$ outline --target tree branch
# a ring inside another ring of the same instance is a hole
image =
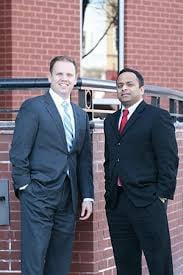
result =
[[[100,38],[96,44],[85,54],[82,56],[82,60],[83,59],[87,56],[93,51],[94,51],[94,49],[98,46],[101,41],[105,36],[108,32],[112,25],[115,21],[114,18],[110,23],[109,25],[102,36]]]

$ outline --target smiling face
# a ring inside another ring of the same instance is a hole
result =
[[[139,82],[137,77],[134,73],[130,72],[125,72],[121,74],[120,74],[117,80],[117,94],[118,98],[122,104],[126,107],[130,107],[141,99],[142,99],[144,92],[144,88],[142,85],[140,88]]]
[[[77,80],[76,68],[75,68],[74,64],[68,61],[56,61],[56,62],[53,67],[52,70],[49,75],[50,88],[56,93],[64,99],[64,100],[69,98],[72,90]]]

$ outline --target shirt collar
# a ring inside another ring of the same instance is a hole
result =
[[[127,108],[125,108],[122,104],[121,111],[122,113],[124,109],[128,109],[129,113],[130,114],[131,114],[135,111],[138,106],[143,100],[144,99],[140,99],[140,100],[131,106]]]
[[[62,104],[64,101],[70,103],[70,98],[66,99],[67,100],[64,99],[55,92],[54,92],[50,87],[49,92],[54,102],[57,103]]]

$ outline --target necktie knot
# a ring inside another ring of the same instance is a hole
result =
[[[128,109],[124,109],[123,112],[123,116],[126,116],[127,117],[129,113],[129,110]]]
[[[67,101],[63,101],[62,104],[62,105],[64,109],[64,110],[68,110],[69,106],[69,103]]]

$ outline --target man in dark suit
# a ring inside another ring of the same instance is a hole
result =
[[[82,200],[80,220],[85,220],[89,218],[92,212],[93,190],[91,149],[88,117],[86,113],[76,105],[70,102],[70,95],[77,79],[77,70],[75,62],[70,57],[58,56],[51,60],[49,77],[50,85],[50,89],[45,95],[28,99],[23,103],[17,116],[15,129],[10,154],[15,193],[19,197],[21,206],[21,233],[22,273],[25,275],[67,275],[70,267],[72,250],[72,245],[74,237],[78,197],[80,194]]]
[[[178,156],[174,125],[168,112],[162,109],[149,105],[143,101],[144,87],[144,79],[140,73],[132,69],[127,68],[120,71],[117,78],[117,95],[122,104],[122,108],[106,118],[104,125],[105,137],[105,160],[104,164],[105,174],[105,183],[106,191],[105,195],[106,203],[106,212],[118,275],[142,275],[141,260],[143,250],[146,259],[149,271],[151,275],[173,275],[171,249],[169,232],[166,211],[166,199],[173,199],[176,183],[176,179],[178,164]]]

